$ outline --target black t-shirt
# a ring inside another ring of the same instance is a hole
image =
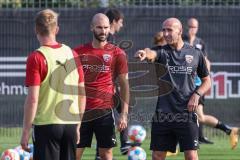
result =
[[[189,43],[184,43],[184,45],[180,51],[174,50],[168,45],[161,47],[157,47],[151,48],[157,51],[158,56],[156,62],[162,64],[167,68],[167,73],[163,76],[159,78],[168,82],[172,85],[172,91],[165,95],[159,95],[156,110],[157,112],[172,113],[181,113],[187,110],[187,106],[188,102],[194,91],[196,87],[194,81],[195,76],[197,75],[201,78],[208,76],[209,74],[205,61],[204,56],[201,51],[196,49],[188,44]]]
[[[107,41],[117,46],[116,38],[115,35],[111,34],[110,32],[107,39]]]
[[[193,42],[193,46],[198,49],[202,51],[203,55],[207,57],[208,55],[206,49],[206,47],[205,42],[200,38],[198,37],[197,36]],[[184,41],[188,43],[189,43],[189,37],[187,36],[183,36]]]

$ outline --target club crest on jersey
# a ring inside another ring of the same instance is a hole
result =
[[[111,58],[111,55],[109,54],[103,54],[103,59],[105,62],[109,62]]]
[[[185,59],[187,63],[191,63],[193,59],[193,56],[191,55],[185,55]]]
[[[88,56],[87,55],[83,55],[82,58],[83,63],[84,62],[88,61]]]

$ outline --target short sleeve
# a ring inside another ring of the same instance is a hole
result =
[[[118,74],[116,75],[128,73],[128,67],[126,55],[122,54],[118,55],[116,57],[116,65],[115,72]]]
[[[200,50],[199,52],[199,60],[197,69],[197,73],[200,78],[203,78],[209,75],[209,71],[208,71],[204,55],[203,54]]]
[[[119,49],[118,52],[119,53],[115,55],[113,61],[113,79],[115,79],[119,76],[117,75],[124,74],[128,73],[128,69],[127,58],[125,52],[123,50]]]
[[[47,66],[45,58],[40,52],[36,51],[34,51],[29,55],[27,59],[26,70],[26,74],[25,85],[28,86],[33,86],[40,85],[42,81],[43,81],[47,74]]]
[[[157,57],[155,61],[155,62],[159,63],[163,63],[161,62],[162,56],[162,48],[164,47],[160,46],[157,46],[153,47],[150,49],[156,51],[157,55]]]
[[[202,49],[201,50],[204,56],[207,57],[208,55],[206,49],[206,44],[205,43],[201,38],[200,43],[202,45]]]
[[[79,76],[79,83],[84,82],[84,75],[83,68],[81,63],[80,56],[78,56],[78,55],[73,49],[73,53],[74,57],[78,72]]]

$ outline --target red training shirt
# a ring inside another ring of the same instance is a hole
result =
[[[114,87],[114,81],[120,74],[124,74],[128,73],[127,59],[125,52],[121,49],[109,43],[105,45],[103,49],[99,48],[93,48],[92,43],[87,44],[78,46],[74,49],[80,57],[81,63],[83,67],[84,75],[85,79],[86,97],[87,95],[86,109],[102,109],[111,108],[115,105],[113,103]]]

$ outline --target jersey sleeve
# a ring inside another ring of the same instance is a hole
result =
[[[153,47],[150,49],[156,51],[157,55],[155,62],[159,63],[163,63],[162,60],[162,48],[164,47],[160,46],[157,46]]]
[[[128,69],[127,58],[125,52],[122,50],[120,49],[116,52],[118,52],[116,56],[115,56],[113,61],[114,61],[113,63],[114,67],[113,65],[114,70],[113,71],[114,79],[116,79],[120,74],[124,74],[128,73]]]
[[[200,43],[202,45],[202,49],[201,50],[204,56],[207,57],[208,55],[206,49],[206,44],[205,43],[201,38]]]
[[[115,73],[118,75],[128,73],[128,67],[126,54],[120,54],[116,56],[116,64]]]
[[[79,76],[79,83],[84,82],[84,75],[83,68],[81,63],[80,56],[78,56],[78,55],[73,49],[73,54],[75,59],[75,63],[76,63]]]
[[[204,55],[203,54],[200,50],[199,52],[199,61],[197,69],[197,73],[200,78],[203,78],[209,75],[209,71],[208,71]]]
[[[26,74],[25,85],[28,86],[35,86],[40,85],[42,81],[43,81],[47,74],[47,66],[45,58],[39,51],[34,51],[29,55],[27,59],[26,70]]]

